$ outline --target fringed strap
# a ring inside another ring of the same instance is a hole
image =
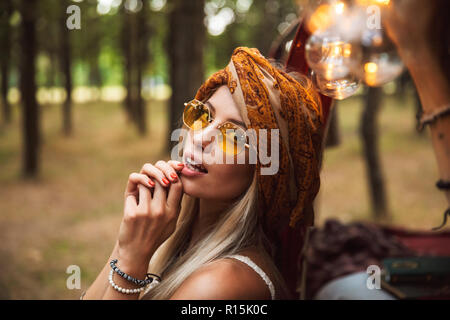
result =
[[[444,218],[443,222],[440,226],[432,228],[433,231],[437,231],[441,229],[446,225],[447,221],[447,217],[450,216],[450,206],[444,213]]]
[[[434,122],[439,118],[444,116],[450,114],[450,104],[447,105],[436,110],[428,114],[423,113],[423,111],[420,111],[417,116],[418,120],[417,130],[420,132],[424,129],[425,126],[430,124]]]

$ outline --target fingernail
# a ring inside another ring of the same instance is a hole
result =
[[[173,173],[169,175],[171,176],[171,177],[174,182],[177,181],[178,177],[175,173]]]
[[[184,167],[184,163],[178,163],[177,166],[180,167]]]
[[[148,180],[149,185],[153,187],[154,185],[155,187],[155,184],[152,180]]]
[[[162,182],[167,185],[170,183],[168,179],[164,178],[163,177]]]

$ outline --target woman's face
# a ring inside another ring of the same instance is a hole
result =
[[[247,129],[241,116],[238,107],[233,100],[231,94],[226,86],[220,86],[208,100],[206,104],[210,107],[211,113],[213,120],[207,127],[200,130],[189,130],[183,150],[183,162],[185,166],[181,173],[181,179],[185,193],[198,198],[224,201],[231,200],[241,195],[249,186],[252,180],[255,168],[255,164],[249,164],[248,158],[249,154],[248,148],[245,148],[240,152],[245,153],[245,163],[238,163],[237,156],[229,155],[227,160],[225,153],[217,143],[218,137],[218,132],[217,127],[227,121],[234,123],[239,123],[241,127],[245,130]],[[203,167],[202,170],[207,172],[193,172],[186,164],[186,159],[190,159]]]

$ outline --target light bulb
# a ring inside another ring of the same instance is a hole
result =
[[[313,82],[321,94],[338,100],[342,100],[356,93],[359,88],[361,83],[359,79],[354,76],[350,74],[348,76],[338,79],[328,80],[313,71],[311,75]]]
[[[404,67],[402,62],[396,51],[395,47],[383,32],[377,29],[373,30],[366,29],[363,33],[360,43],[352,43],[353,50],[351,56],[347,61],[349,67],[352,72],[368,86],[381,86],[393,80],[403,72]]]
[[[317,31],[322,31],[327,29],[331,26],[339,23],[345,15],[347,10],[348,4],[347,5],[348,0],[309,0],[308,4],[305,11],[305,15],[306,25],[309,32],[313,33]]]
[[[305,56],[309,66],[320,76],[328,80],[333,80],[342,78],[347,76],[350,72],[348,59],[350,58],[352,50],[351,44],[343,41],[341,39],[338,35],[333,35],[329,30],[324,32],[316,32],[307,40],[305,47]]]

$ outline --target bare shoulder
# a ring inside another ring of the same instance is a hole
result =
[[[175,300],[248,300],[255,300],[270,299],[270,291],[265,283],[255,271],[243,263],[234,259],[225,258],[214,261],[202,267],[187,278],[175,292],[170,299]]]

